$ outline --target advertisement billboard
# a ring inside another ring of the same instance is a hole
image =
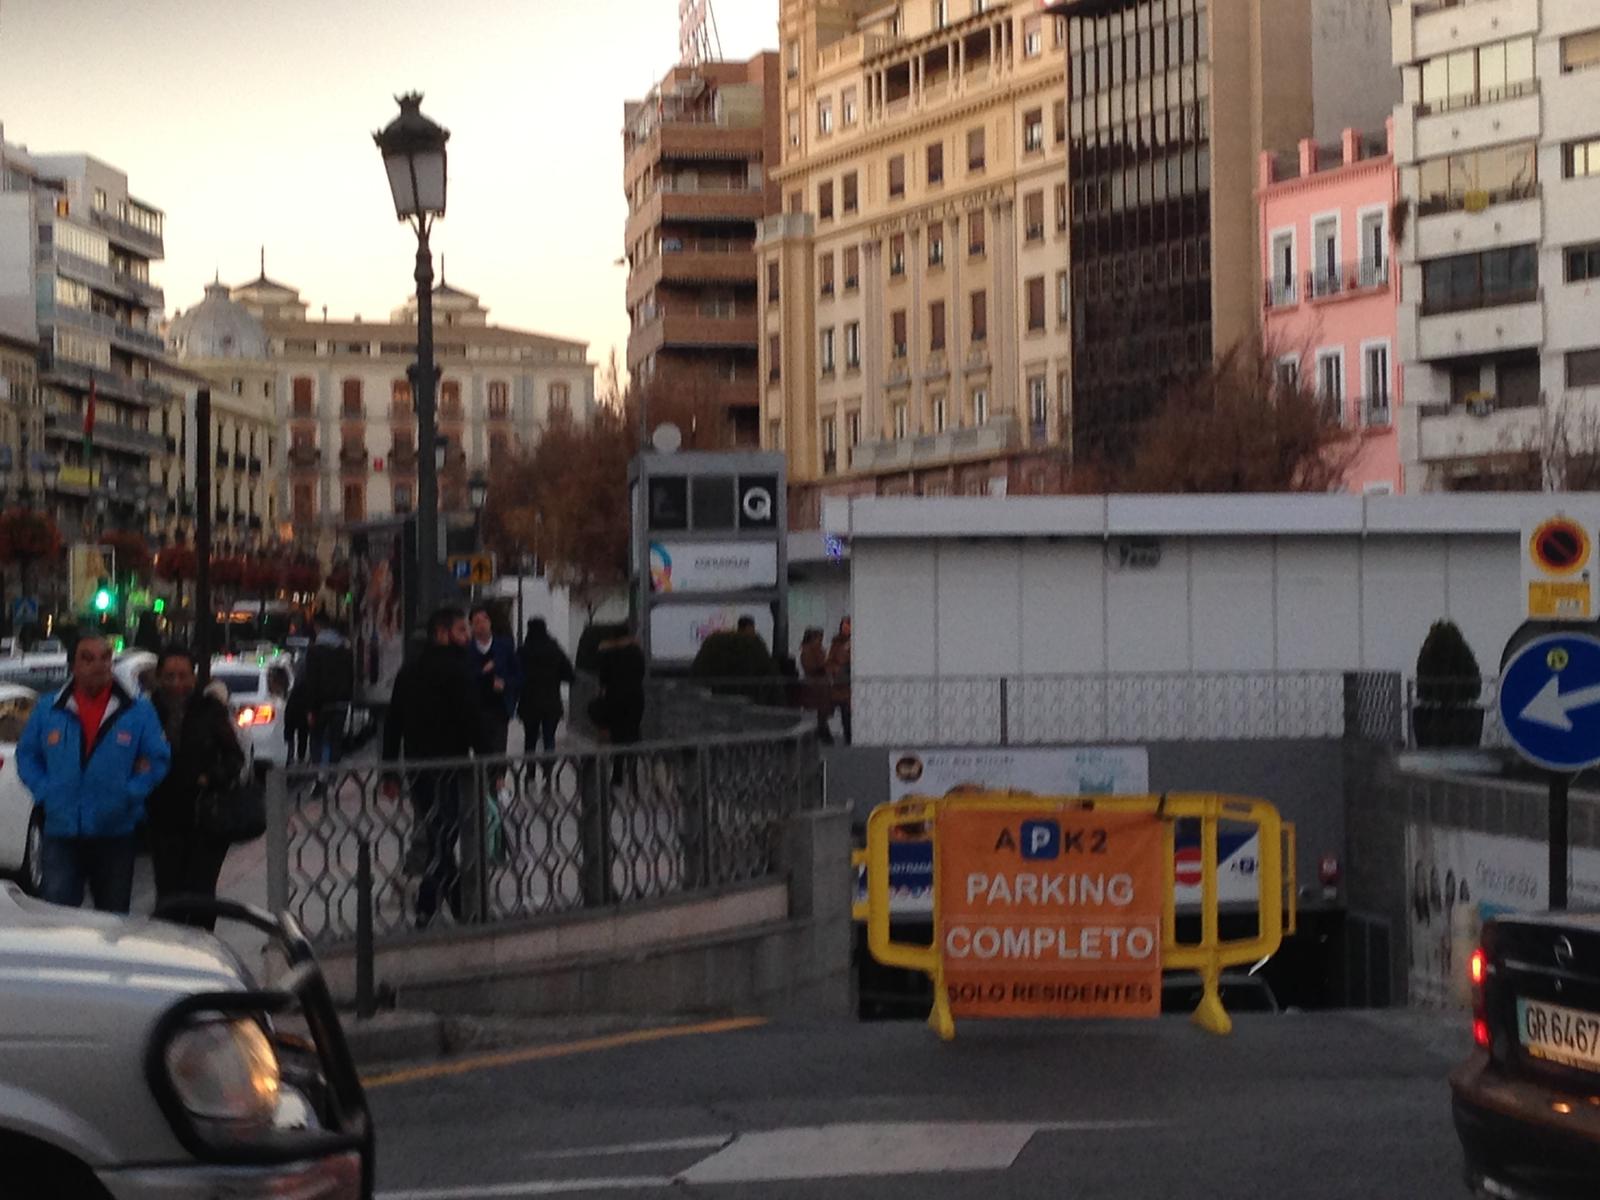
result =
[[[774,624],[772,613],[766,605],[669,604],[653,607],[648,614],[652,656],[657,660],[688,662],[694,659],[704,641],[714,633],[734,630],[741,615],[754,618],[757,632],[770,648],[773,644]]]
[[[776,587],[778,572],[778,556],[776,543],[748,542],[724,542],[702,543],[651,541],[649,548],[650,591],[654,594],[737,592]]]

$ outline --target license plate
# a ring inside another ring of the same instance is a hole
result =
[[[1562,1065],[1600,1073],[1600,1015],[1519,997],[1517,1004],[1519,1038],[1528,1053],[1534,1057]]]

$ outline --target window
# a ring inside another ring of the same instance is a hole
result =
[[[1299,385],[1300,363],[1298,357],[1288,356],[1279,360],[1276,366],[1276,378],[1279,389],[1285,391],[1293,391],[1298,389]]]
[[[1359,284],[1364,288],[1386,285],[1388,281],[1387,224],[1385,212],[1381,209],[1360,214],[1360,245]]]
[[[1390,402],[1390,347],[1386,342],[1364,346],[1362,353],[1363,392],[1365,400],[1363,418],[1367,425],[1388,425],[1391,419]]]
[[[907,314],[905,310],[895,310],[891,315],[891,334],[892,356],[895,360],[904,360],[907,356]]]
[[[859,322],[849,322],[844,328],[845,364],[847,369],[860,369],[860,327]]]
[[[509,385],[503,381],[492,381],[488,384],[487,393],[487,401],[488,419],[493,420],[505,420],[509,415]]]
[[[975,171],[983,170],[985,163],[985,132],[982,126],[968,131],[967,137],[967,152],[969,171]]]
[[[1600,137],[1588,140],[1568,143],[1563,146],[1563,174],[1566,179],[1600,176]]]
[[[95,211],[103,212],[107,209],[108,197],[104,189],[96,187],[93,192],[93,207]]]
[[[833,131],[833,109],[832,98],[828,97],[818,101],[817,115],[818,134],[827,135]]]
[[[397,514],[409,514],[413,508],[412,487],[409,483],[395,483],[392,488],[392,509]]]
[[[1069,323],[1071,315],[1070,275],[1065,270],[1057,273],[1056,279],[1057,287],[1057,309],[1058,323],[1062,325]]]
[[[944,147],[942,141],[929,144],[926,148],[926,180],[929,187],[941,184],[943,180],[943,151]]]
[[[821,424],[821,435],[820,439],[823,459],[823,472],[830,474],[837,469],[837,432],[836,421],[834,417],[830,416],[822,419]]]
[[[292,382],[292,414],[297,417],[311,417],[315,415],[314,404],[314,381],[308,377],[295,377]]]
[[[859,411],[852,411],[846,415],[846,431],[847,447],[852,450],[860,444],[861,438],[861,417]]]
[[[987,335],[987,299],[985,290],[971,292],[970,301],[970,341],[977,343],[985,342]]]
[[[1536,144],[1531,141],[1428,160],[1418,165],[1419,196],[1418,213],[1423,216],[1465,209],[1476,211],[1490,205],[1528,198],[1534,195],[1538,178]]]
[[[1561,41],[1561,56],[1563,73],[1584,70],[1600,66],[1600,29],[1563,37]]]
[[[1055,227],[1058,232],[1066,231],[1068,224],[1068,189],[1066,184],[1062,183],[1055,186],[1054,192],[1055,210]]]
[[[949,0],[932,0],[931,8],[932,18],[932,25],[935,30],[942,29],[948,24],[949,16]]]
[[[362,382],[358,379],[344,379],[341,386],[342,394],[342,416],[349,418],[361,418],[363,414],[362,393]]]
[[[902,198],[905,194],[905,161],[903,155],[895,155],[888,160],[888,194],[891,199]]]
[[[1450,111],[1517,97],[1531,92],[1534,86],[1534,39],[1530,36],[1440,55],[1423,63],[1421,67],[1421,100],[1418,111],[1424,115]]]
[[[1566,384],[1568,388],[1583,388],[1600,387],[1600,349],[1569,352],[1566,356]]]
[[[947,427],[947,407],[944,395],[940,395],[933,398],[930,405],[931,431],[936,434],[943,433]]]
[[[859,247],[852,246],[843,251],[843,262],[844,288],[847,292],[856,290],[859,285]]]
[[[1026,280],[1027,328],[1029,332],[1043,331],[1046,327],[1045,280],[1043,275]]]
[[[846,128],[852,126],[857,122],[858,112],[858,89],[854,85],[844,89],[841,95],[842,123]]]
[[[905,258],[906,239],[904,234],[895,234],[890,237],[889,250],[889,272],[892,277],[904,276],[906,267]]]
[[[766,289],[767,301],[769,305],[778,305],[780,298],[780,265],[778,261],[774,260],[767,263],[766,270]]]
[[[1053,103],[1052,114],[1052,130],[1053,140],[1056,145],[1063,145],[1066,141],[1066,101],[1058,100]]]
[[[1330,419],[1342,423],[1344,418],[1343,403],[1344,399],[1343,350],[1323,350],[1318,352],[1316,359],[1319,397],[1323,402]]]
[[[820,184],[818,194],[818,215],[820,220],[831,220],[834,215],[834,183],[830,180]]]
[[[768,377],[769,382],[775,382],[781,380],[781,337],[777,334],[771,334],[768,339],[768,362],[769,366]]]
[[[1023,137],[1024,151],[1028,153],[1042,152],[1044,145],[1043,109],[1033,109],[1025,113],[1023,121]]]
[[[1292,230],[1273,233],[1271,240],[1271,254],[1272,258],[1268,300],[1269,307],[1280,307],[1294,304],[1296,300],[1296,271],[1294,234]]]
[[[789,79],[794,79],[799,75],[801,59],[801,47],[799,42],[790,42],[787,46],[787,55],[786,74]]]
[[[984,213],[980,210],[975,210],[968,215],[968,239],[969,257],[982,257],[985,251],[985,222]]]
[[[1564,255],[1565,267],[1565,278],[1568,283],[1600,280],[1600,242],[1567,248]]]
[[[834,254],[830,252],[820,257],[819,262],[820,294],[825,297],[832,296],[835,290],[835,276],[834,272],[835,260]]]
[[[570,385],[564,382],[550,384],[547,395],[549,408],[553,411],[565,409],[570,405]]]
[[[1024,215],[1025,237],[1028,242],[1041,241],[1044,236],[1044,192],[1035,190],[1024,197]]]
[[[907,403],[902,401],[894,404],[892,408],[893,435],[894,439],[905,439],[908,435],[909,430],[908,407]]]
[[[989,406],[987,389],[981,387],[973,390],[971,394],[971,411],[974,426],[981,426],[987,424],[989,420]]]
[[[1032,17],[1023,22],[1023,52],[1025,58],[1034,58],[1042,54],[1043,50],[1042,17]]]
[[[1537,246],[1531,244],[1423,261],[1423,293],[1422,310],[1425,316],[1533,301],[1538,296]]]
[[[788,141],[791,146],[798,146],[800,142],[800,114],[796,112],[790,112],[787,117],[787,129]]]
[[[936,267],[942,265],[944,260],[943,237],[943,228],[939,224],[929,227],[927,234],[928,244],[928,263],[930,267]]]
[[[835,330],[831,327],[821,330],[820,367],[823,374],[832,374],[835,370]]]
[[[1541,402],[1541,371],[1539,358],[1535,353],[1529,356],[1502,360],[1496,364],[1496,395],[1495,400],[1497,408],[1526,408],[1538,406]]]
[[[295,484],[293,491],[293,504],[292,508],[294,520],[299,524],[305,524],[314,521],[316,516],[315,485],[306,483]]]
[[[929,310],[929,322],[930,336],[929,341],[930,351],[936,352],[944,350],[946,343],[946,306],[944,300],[932,301]]]
[[[1339,220],[1337,216],[1314,219],[1312,226],[1312,249],[1313,261],[1310,295],[1315,298],[1338,293],[1341,289]]]
[[[804,193],[800,189],[790,192],[787,203],[787,211],[792,215],[800,215],[804,209]]]
[[[854,171],[844,174],[841,181],[842,201],[842,209],[844,213],[849,214],[858,211],[859,204],[858,185],[858,174]]]
[[[365,520],[365,484],[357,482],[346,482],[343,487],[343,518],[347,523]]]

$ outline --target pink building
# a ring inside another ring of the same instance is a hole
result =
[[[1269,351],[1278,355],[1282,376],[1311,379],[1337,419],[1358,434],[1361,446],[1347,482],[1352,492],[1403,492],[1405,483],[1397,433],[1403,374],[1396,359],[1400,274],[1395,261],[1391,217],[1399,193],[1391,121],[1386,132],[1371,138],[1346,129],[1338,147],[1323,147],[1310,140],[1300,142],[1298,163],[1284,163],[1270,153],[1261,155],[1259,201],[1265,288],[1262,326]]]

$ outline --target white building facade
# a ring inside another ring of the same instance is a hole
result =
[[[1393,9],[1393,54],[1404,75],[1404,99],[1397,113],[1396,153],[1406,225],[1399,339],[1408,407],[1402,426],[1402,452],[1417,488],[1469,490],[1502,486],[1508,472],[1532,469],[1551,487],[1562,483],[1550,446],[1600,424],[1600,122],[1600,5],[1591,0],[1489,0],[1447,4],[1434,0],[1398,0]]]

